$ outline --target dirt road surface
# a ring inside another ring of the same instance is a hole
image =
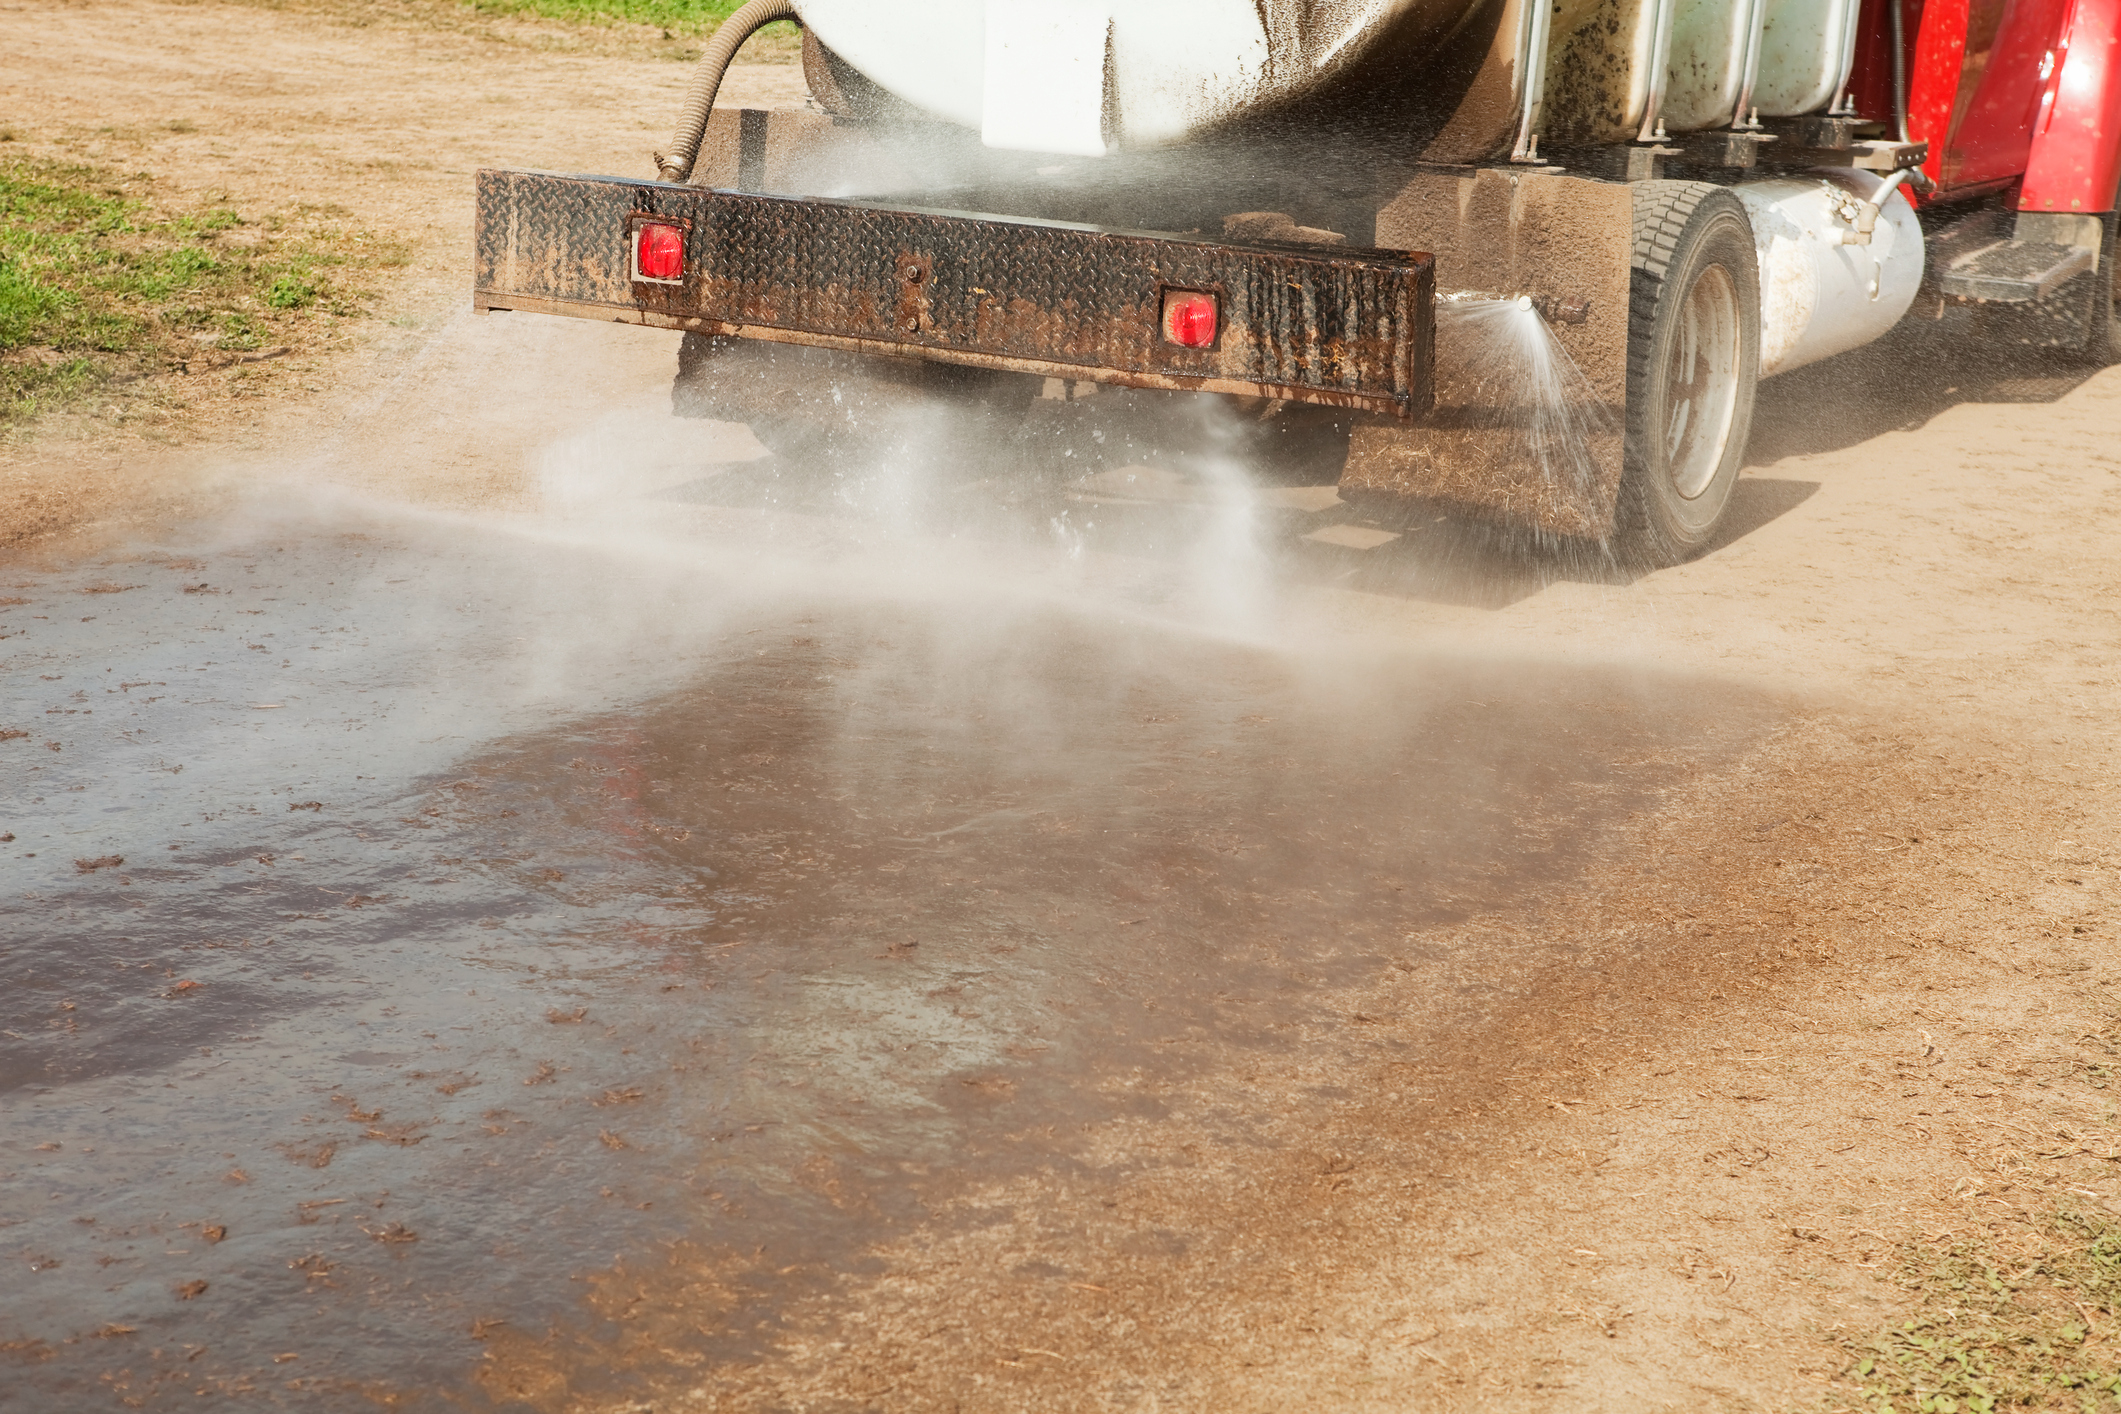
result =
[[[1860,1407],[1866,1350],[1907,1319],[1947,1346],[1979,1324],[1918,1281],[1919,1254],[1982,1253],[2031,1316],[2059,1311],[2049,1369],[2121,1370],[2105,1296],[2025,1276],[2054,1261],[2056,1215],[2119,1222],[2115,1066],[2121,379],[1910,338],[1769,385],[1733,535],[1699,562],[1639,578],[1503,557],[1443,524],[1387,535],[1311,488],[1217,491],[1157,465],[1110,468],[1055,495],[887,476],[847,493],[775,464],[743,428],[668,417],[669,335],[465,312],[470,171],[482,164],[641,171],[685,81],[680,65],[527,27],[447,28],[377,12],[126,3],[1,9],[0,114],[17,143],[266,209],[327,201],[414,251],[371,317],[279,364],[185,379],[128,415],[58,421],[5,451],[1,611],[0,1406],[241,1408],[1810,1410]],[[794,68],[740,69],[729,101],[801,102]]]

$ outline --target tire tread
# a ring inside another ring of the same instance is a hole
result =
[[[1684,233],[1704,203],[1727,193],[1727,189],[1712,183],[1676,180],[1659,180],[1633,183],[1627,376],[1631,409],[1650,376],[1653,334]],[[1653,511],[1632,469],[1624,476],[1616,510],[1615,535],[1623,556],[1646,566],[1667,563],[1684,556],[1677,546],[1664,545]],[[1628,435],[1632,444],[1635,434],[1631,417]],[[1626,456],[1632,463],[1637,452],[1631,447]]]

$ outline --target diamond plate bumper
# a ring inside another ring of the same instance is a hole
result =
[[[971,214],[751,194],[655,182],[488,169],[477,174],[475,307],[552,313],[1142,387],[1242,394],[1415,417],[1429,408],[1433,361],[1433,265],[1427,254],[1210,240]],[[629,232],[644,214],[675,221],[686,228],[686,278],[665,286],[633,280]],[[1221,330],[1213,348],[1187,350],[1164,342],[1158,325],[1164,290],[1214,290],[1221,304]]]

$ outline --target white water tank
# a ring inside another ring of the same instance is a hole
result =
[[[1172,143],[1235,117],[1300,95],[1366,53],[1383,35],[1404,27],[1447,32],[1489,0],[1069,0],[929,0],[916,7],[866,0],[797,0],[802,19],[835,53],[894,95],[936,116],[979,130],[990,146],[1095,156],[1114,146],[1151,147]]]
[[[1769,117],[1816,111],[1836,98],[1849,70],[1859,0],[1209,0],[931,0],[913,7],[878,0],[796,0],[803,22],[838,56],[895,96],[937,117],[976,130],[993,147],[1081,155],[1175,144],[1250,114],[1287,105],[1342,75],[1362,71],[1415,89],[1432,82],[1448,109],[1464,97],[1484,110],[1522,98],[1524,55],[1517,39],[1531,3],[1553,3],[1546,61],[1547,144],[1626,141],[1648,108],[1660,35],[1665,53],[1661,112],[1671,132],[1731,123],[1753,69],[1752,104]],[[1482,130],[1498,142],[1513,127],[1507,111],[1489,116]],[[1481,69],[1469,83],[1463,56],[1468,38]],[[1454,67],[1441,62],[1452,43],[1461,47]]]

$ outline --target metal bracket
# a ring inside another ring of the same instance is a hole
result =
[[[1816,115],[1775,124],[1780,143],[1764,157],[1775,167],[1848,167],[1888,174],[1919,169],[1929,154],[1928,143],[1854,137],[1854,130],[1860,119]]]
[[[1849,148],[1850,157],[1848,165],[1864,170],[1890,172],[1920,167],[1928,156],[1929,146],[1926,141],[1908,142],[1872,139],[1854,141]]]
[[[1612,145],[1594,150],[1580,168],[1585,175],[1604,180],[1630,183],[1663,179],[1666,161],[1688,155],[1682,148],[1658,142]]]
[[[1763,147],[1779,140],[1772,134],[1739,130],[1712,130],[1686,135],[1683,139],[1685,157],[1690,162],[1719,167],[1747,169],[1757,165]]]
[[[1852,146],[1860,129],[1871,125],[1853,115],[1813,114],[1789,119],[1768,119],[1762,126],[1780,137],[1788,150],[1801,150],[1807,153],[1845,151]]]

